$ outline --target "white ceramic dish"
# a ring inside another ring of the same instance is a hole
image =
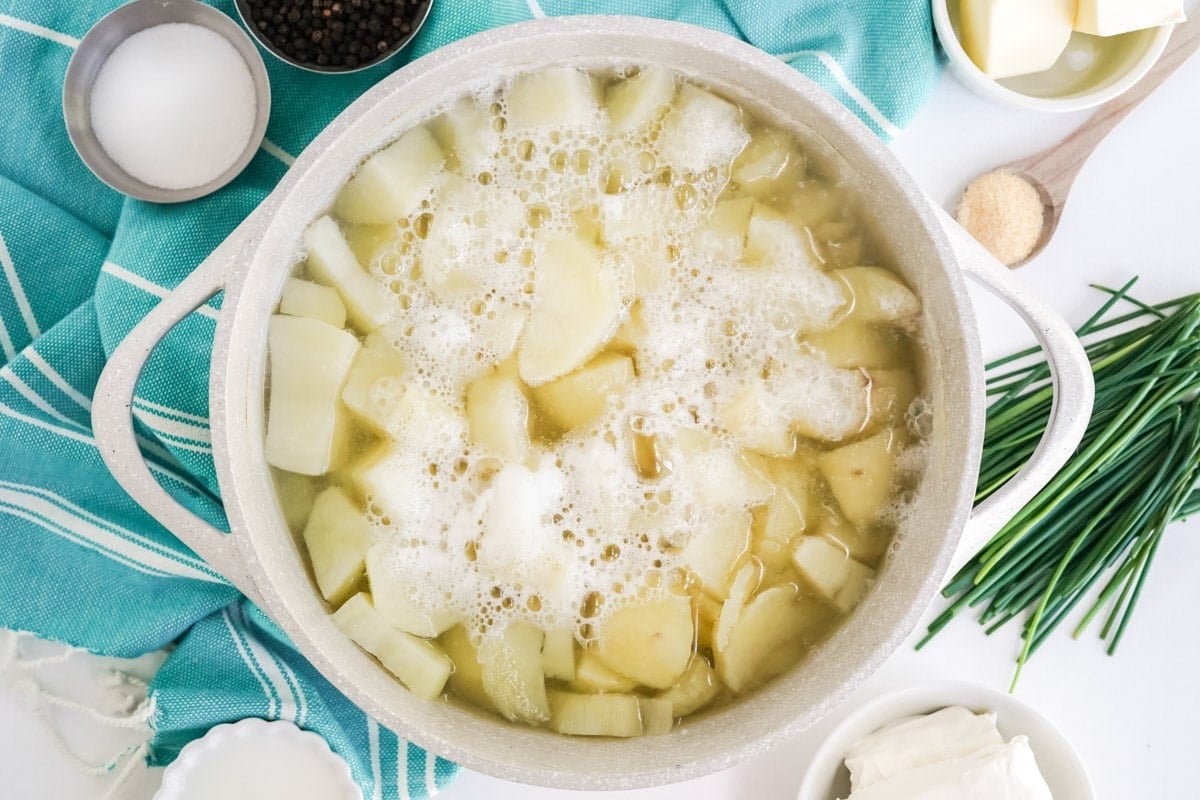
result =
[[[960,705],[977,712],[992,711],[997,714],[997,726],[1006,741],[1019,734],[1027,735],[1035,757],[1055,800],[1095,800],[1096,796],[1083,763],[1068,741],[1048,720],[1023,701],[1009,694],[978,685],[958,682],[940,682],[903,689],[881,695],[855,710],[834,728],[814,755],[801,784],[797,800],[836,800],[849,794],[849,774],[843,763],[844,754],[854,742],[889,722],[904,716],[929,713],[948,706]]]
[[[287,722],[251,718],[214,727],[203,737],[185,746],[177,758],[164,772],[161,786],[153,800],[208,800],[212,798],[252,797],[258,800],[303,800],[308,797],[326,800],[361,800],[362,796],[346,762],[334,753],[323,738]]]
[[[1039,111],[1070,112],[1095,107],[1125,92],[1146,74],[1164,51],[1174,26],[1167,25],[1110,37],[1098,37],[1074,32],[1065,52],[1050,70],[1034,74],[996,80],[984,74],[966,53],[959,38],[959,0],[933,0],[932,7],[935,30],[947,56],[950,70],[967,87],[984,98],[1015,107]]]

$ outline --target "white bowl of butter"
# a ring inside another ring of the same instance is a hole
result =
[[[1182,0],[933,0],[932,9],[935,28],[953,74],[976,94],[1005,104],[1033,110],[1068,112],[1099,106],[1129,89],[1148,72],[1165,49],[1175,23],[1183,20]]]
[[[1085,766],[1066,739],[1049,721],[1014,696],[970,683],[941,682],[904,689],[883,695],[856,709],[831,732],[814,755],[802,781],[797,800],[924,800],[928,798],[969,797],[973,800],[1096,800]]]

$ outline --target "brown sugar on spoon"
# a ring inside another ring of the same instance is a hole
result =
[[[1004,265],[1011,266],[1023,261],[1032,254],[1043,232],[1045,208],[1038,190],[1019,175],[1004,171],[992,171],[971,181],[955,209],[956,220]]]

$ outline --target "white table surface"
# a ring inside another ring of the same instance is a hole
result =
[[[1134,619],[1116,656],[1107,657],[1093,629],[1076,642],[1057,633],[1027,667],[1017,693],[1060,726],[1087,764],[1101,799],[1199,797],[1192,771],[1200,750],[1200,579],[1200,518],[1172,527],[1162,544]],[[1118,128],[1098,150],[1080,175],[1055,239],[1042,257],[1014,274],[1078,325],[1099,302],[1088,282],[1117,286],[1134,273],[1143,276],[1138,295],[1153,301],[1200,289],[1200,157],[1196,145],[1200,122],[1200,59],[1194,59]],[[1052,144],[1086,118],[1086,114],[1051,116],[1008,109],[977,99],[947,75],[924,110],[892,149],[935,200],[949,206],[969,179],[984,170]],[[827,720],[802,736],[733,769],[687,783],[623,793],[573,793],[533,788],[466,772],[444,793],[445,798],[536,799],[567,796],[636,800],[694,800],[700,798],[787,800],[794,797],[809,755],[833,720]],[[962,679],[1005,689],[1019,644],[1015,627],[986,638],[979,627],[964,618],[953,624],[921,654],[904,645],[833,717],[887,689],[937,679]],[[12,686],[0,679],[0,796],[17,800],[91,800],[103,796],[108,780],[85,777],[60,753]],[[986,355],[998,355],[1031,340],[1010,312],[980,293],[975,294]],[[96,728],[69,713],[58,713],[55,722],[77,749],[98,757],[114,749]],[[92,674],[109,663],[86,655],[54,669],[53,684],[66,692],[80,693]],[[160,770],[140,770],[120,796],[129,800],[151,798]],[[152,664],[133,665],[145,672]]]

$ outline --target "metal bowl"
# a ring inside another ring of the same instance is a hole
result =
[[[254,22],[249,0],[235,0],[235,7],[245,27],[263,48],[280,60],[294,67],[310,72],[321,74],[349,74],[374,67],[392,58],[409,44],[422,28],[429,15],[434,0],[426,0],[414,19],[409,33],[395,43],[387,50],[375,58],[354,67],[343,67],[321,66],[298,61],[284,52],[266,37],[260,34],[257,26]]]
[[[232,181],[250,162],[264,137],[270,112],[271,94],[265,66],[251,39],[232,19],[214,8],[192,0],[136,0],[107,14],[83,37],[68,66],[63,89],[63,110],[69,136],[79,156],[96,177],[117,191],[134,198],[161,203],[176,203],[195,199],[211,193]],[[255,122],[243,152],[230,167],[212,181],[185,189],[167,189],[147,183],[131,175],[114,161],[102,147],[93,130],[91,115],[91,90],[104,62],[121,43],[142,30],[168,23],[187,23],[202,26],[224,37],[243,58],[252,76],[257,103]]]

